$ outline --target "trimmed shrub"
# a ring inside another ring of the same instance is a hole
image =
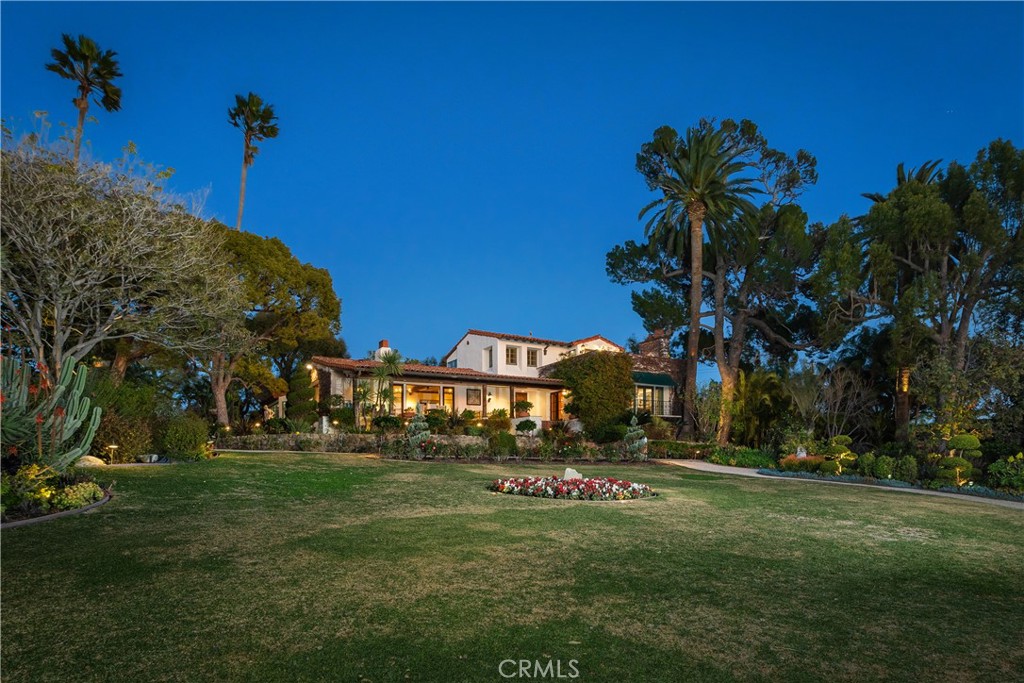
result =
[[[496,409],[489,413],[484,424],[484,428],[489,434],[504,433],[510,433],[512,426],[512,422],[507,410],[503,409]]]
[[[971,479],[973,472],[973,466],[969,461],[961,457],[947,457],[939,461],[935,481],[940,482],[944,485],[952,485],[958,487],[965,485]]]
[[[525,434],[530,433],[537,429],[538,426],[536,422],[530,419],[524,419],[519,422],[515,427],[516,431]]]
[[[550,376],[562,380],[571,393],[571,399],[565,410],[580,419],[587,431],[593,433],[603,426],[614,422],[633,401],[635,389],[632,374],[632,360],[628,354],[610,352],[594,351],[562,360],[552,365]]]
[[[290,434],[301,431],[300,426],[285,418],[271,418],[265,422],[262,429],[266,434]]]
[[[317,405],[314,399],[315,391],[308,372],[302,369],[295,372],[289,384],[286,406],[286,415],[288,419],[301,424],[312,423],[316,418]]]
[[[757,449],[742,447],[738,448],[727,446],[719,446],[714,448],[711,454],[706,458],[707,462],[724,465],[749,468],[757,468],[774,469],[777,465],[776,460],[769,454]]]
[[[171,418],[162,430],[159,447],[161,452],[171,458],[179,460],[197,460],[212,457],[213,453],[208,443],[209,439],[209,426],[205,420],[193,414],[187,414]]]
[[[512,434],[502,431],[493,434],[488,441],[489,448],[493,456],[500,458],[505,457],[511,457],[517,455],[518,451],[518,447],[516,439]]]
[[[91,446],[91,454],[112,463],[129,463],[136,462],[137,456],[151,452],[153,448],[153,443],[151,427],[144,419],[126,419],[114,410],[102,413],[101,421]],[[117,448],[109,448],[113,444]]]
[[[373,418],[371,423],[374,428],[383,433],[392,433],[400,431],[403,426],[403,422],[401,418],[391,415],[384,415]]]
[[[947,447],[957,455],[964,458],[979,458],[982,454],[980,449],[981,445],[980,440],[975,436],[971,434],[960,434],[952,437],[947,443]]]
[[[610,424],[597,429],[592,435],[595,442],[599,444],[613,443],[623,441],[628,429],[627,425],[621,424]]]
[[[695,443],[672,441],[657,441],[651,440],[648,445],[648,453],[651,458],[696,459],[700,459],[705,457],[714,450],[715,445],[704,443]]]
[[[779,460],[778,467],[781,471],[809,472],[813,473],[818,471],[823,462],[825,462],[824,458],[819,456],[809,456],[801,458],[794,455],[790,455]]]
[[[912,456],[909,455],[901,457],[897,462],[894,475],[896,479],[908,482],[915,482],[918,478],[918,465],[916,459]]]
[[[881,456],[876,459],[874,464],[873,471],[874,476],[879,479],[890,479],[894,475],[896,460],[889,456]]]
[[[859,456],[856,463],[858,472],[861,476],[870,477],[874,477],[874,470],[876,459],[874,452],[868,452]]]
[[[818,472],[823,475],[838,475],[841,471],[841,466],[839,462],[834,460],[829,460],[821,463],[819,467]]]
[[[426,423],[431,433],[438,434],[443,434],[447,432],[448,428],[448,415],[446,411],[442,409],[431,409],[426,414]]]

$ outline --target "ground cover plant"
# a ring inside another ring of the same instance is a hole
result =
[[[639,505],[605,505],[492,494],[485,484],[499,476],[550,476],[553,465],[397,462],[350,454],[224,454],[210,461],[117,470],[116,497],[94,512],[2,533],[4,680],[9,682],[70,680],[443,681],[501,680],[497,668],[504,659],[576,660],[582,681],[751,680],[1013,680],[1024,670],[1015,623],[1023,609],[1024,519],[1019,511],[971,500],[952,500],[887,491],[700,473],[665,464],[642,466],[642,479],[661,494]],[[639,479],[637,466],[582,466],[585,475]]]

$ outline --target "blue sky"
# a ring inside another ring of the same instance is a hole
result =
[[[643,330],[625,289],[607,281],[603,256],[613,245],[642,235],[636,213],[651,197],[634,168],[635,153],[659,125],[685,128],[704,116],[752,118],[774,146],[790,151],[805,147],[819,158],[820,181],[803,200],[812,221],[827,221],[865,209],[860,192],[888,190],[901,160],[915,166],[927,159],[968,160],[996,136],[1024,143],[1024,5],[1017,3],[640,4],[2,3],[0,109],[10,124],[29,126],[33,110],[48,110],[53,121],[74,121],[73,85],[42,68],[62,32],[86,34],[120,54],[124,109],[86,127],[95,154],[110,159],[130,139],[146,160],[175,168],[174,186],[181,191],[208,190],[207,214],[234,224],[242,140],[225,116],[235,94],[253,90],[277,107],[282,135],[265,143],[249,175],[245,228],[282,238],[301,259],[329,269],[343,304],[343,334],[354,356],[361,356],[383,336],[408,357],[440,356],[470,327],[569,339],[600,333],[620,343]]]

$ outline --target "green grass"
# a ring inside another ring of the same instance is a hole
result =
[[[506,659],[576,662],[580,681],[812,680],[1005,681],[1024,678],[1020,625],[1024,609],[1024,515],[1014,509],[895,492],[697,473],[666,465],[585,467],[584,472],[644,481],[663,494],[654,499],[616,503],[567,502],[491,494],[484,485],[499,475],[558,473],[560,466],[464,465],[380,461],[357,456],[228,454],[210,462],[110,470],[102,476],[117,478],[114,501],[92,513],[2,532],[3,681],[499,681],[498,664]]]

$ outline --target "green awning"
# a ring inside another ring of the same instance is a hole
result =
[[[676,387],[675,382],[670,375],[663,373],[639,372],[632,373],[634,383],[640,385],[662,386],[669,387]]]

